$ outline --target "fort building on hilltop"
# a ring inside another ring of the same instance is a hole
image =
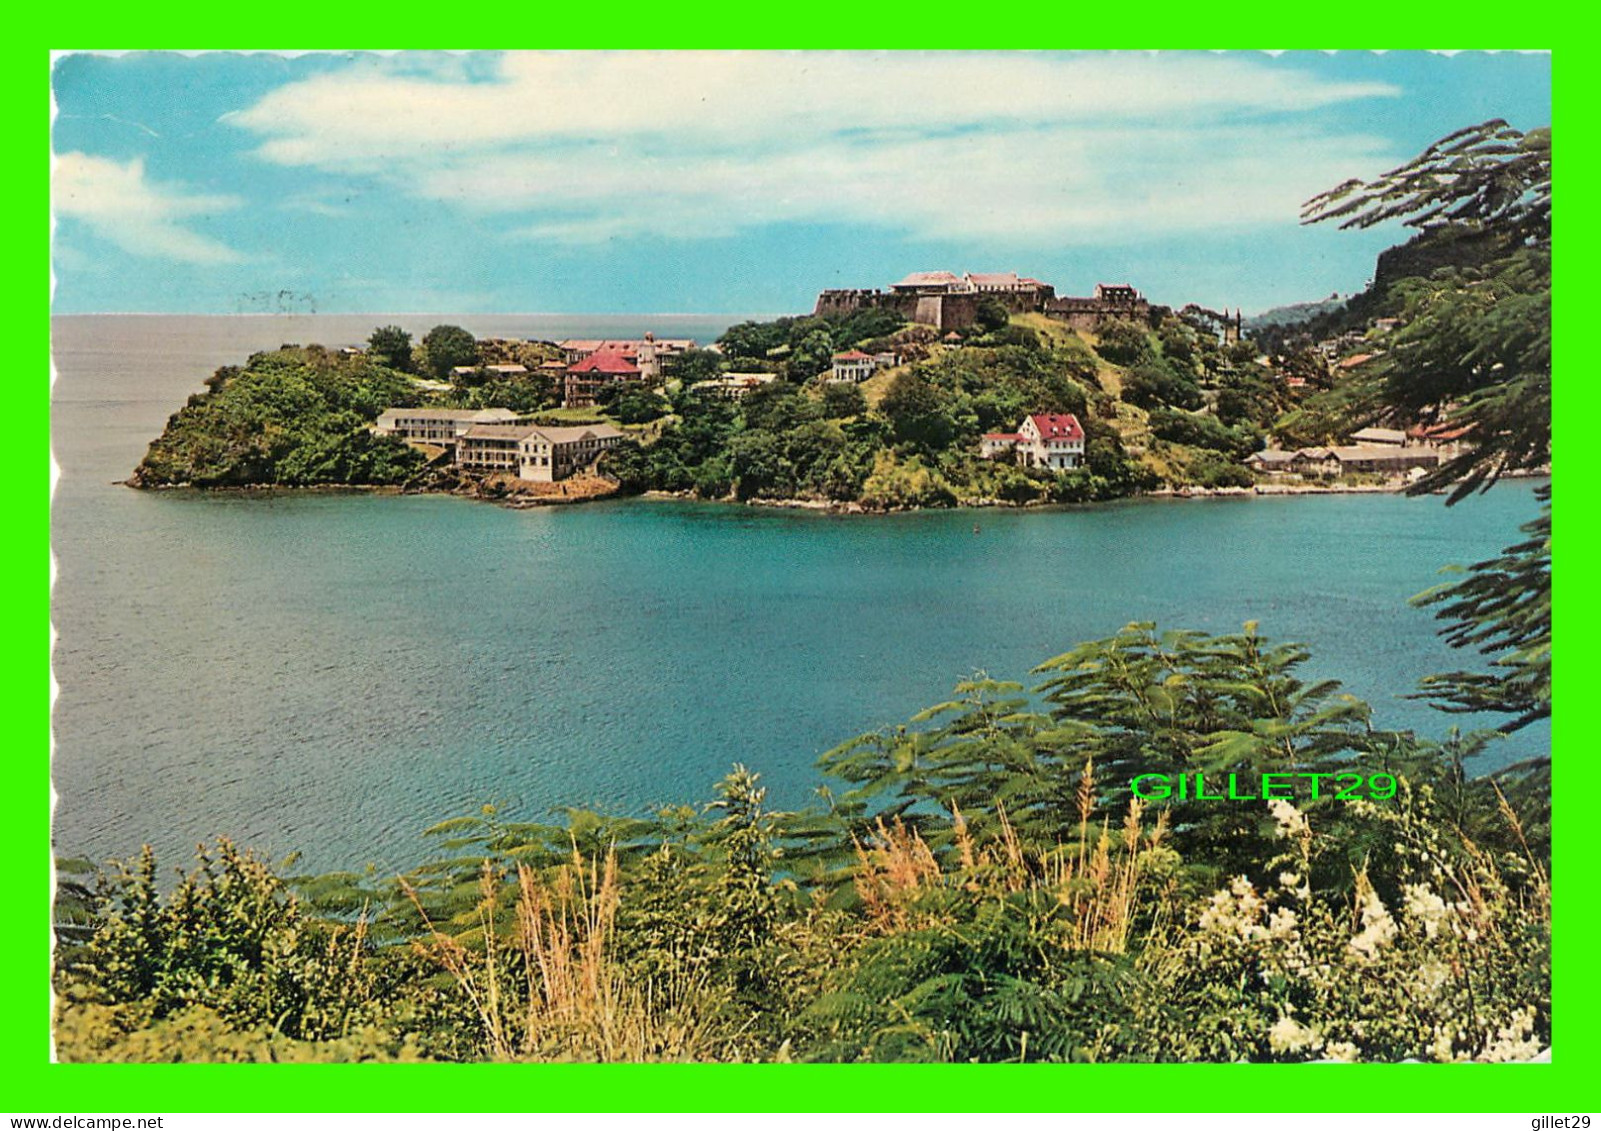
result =
[[[944,332],[966,329],[976,321],[980,303],[996,298],[1013,314],[1040,313],[1079,329],[1092,330],[1108,319],[1148,320],[1166,309],[1152,306],[1130,283],[1097,284],[1091,297],[1058,297],[1053,285],[1012,272],[970,273],[960,275],[944,270],[913,272],[885,289],[831,289],[820,292],[813,314],[820,316],[845,316],[867,308],[891,309],[910,321],[930,325]]]

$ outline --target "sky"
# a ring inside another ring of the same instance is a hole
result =
[[[913,270],[1014,271],[1084,295],[1098,282],[1132,282],[1155,302],[1246,311],[1359,291],[1371,277],[1376,254],[1409,234],[1399,227],[1357,232],[1299,224],[1300,203],[1321,190],[1396,167],[1451,130],[1499,117],[1521,130],[1550,124],[1550,56],[1537,54],[1426,53],[490,52],[370,54],[65,54],[53,65],[53,308],[58,312],[236,313],[288,309],[346,313],[795,313],[809,311],[820,288],[886,286]]]

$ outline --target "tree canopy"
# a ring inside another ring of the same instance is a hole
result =
[[[457,366],[476,365],[480,360],[479,344],[470,332],[459,326],[443,324],[434,327],[423,337],[422,344],[426,352],[429,368],[435,377],[442,379],[448,376],[452,368]]]
[[[369,339],[367,352],[375,363],[403,371],[409,370],[411,366],[411,334],[398,326],[390,325],[375,329]]]

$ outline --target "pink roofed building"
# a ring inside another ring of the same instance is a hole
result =
[[[566,407],[593,407],[596,393],[604,385],[619,381],[642,382],[645,376],[635,358],[617,349],[598,349],[567,367],[564,378],[563,402]]]

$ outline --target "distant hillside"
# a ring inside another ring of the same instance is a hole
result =
[[[1266,325],[1295,326],[1339,310],[1345,303],[1337,294],[1332,294],[1326,299],[1280,306],[1243,319],[1243,328],[1248,331],[1258,329]]]

